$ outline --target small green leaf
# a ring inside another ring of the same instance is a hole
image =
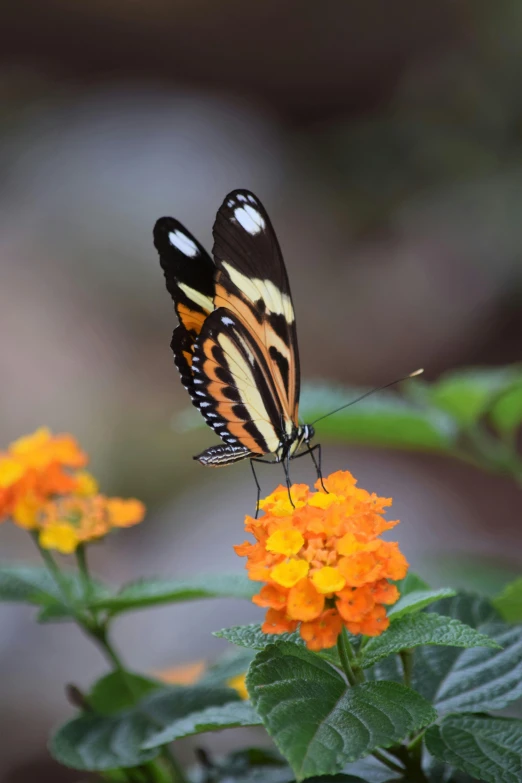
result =
[[[509,433],[519,427],[522,422],[522,382],[519,382],[509,389],[496,401],[491,410],[491,418],[498,431],[504,434]]]
[[[492,368],[472,368],[446,374],[431,389],[431,399],[433,403],[443,410],[449,412],[462,426],[468,426],[472,424],[485,414],[493,403],[520,377],[521,370],[516,365],[512,367]]]
[[[443,598],[455,596],[456,591],[449,588],[441,588],[436,590],[421,590],[413,591],[401,596],[397,603],[388,610],[388,616],[395,621],[404,615],[418,612],[434,602]]]
[[[223,685],[230,679],[240,675],[245,674],[254,656],[254,652],[246,649],[228,651],[216,661],[213,665],[209,667],[200,680],[199,684],[211,688],[217,685]]]
[[[174,581],[155,579],[146,579],[131,583],[123,587],[117,594],[95,602],[94,608],[108,610],[112,614],[158,605],[199,599],[228,597],[249,599],[259,590],[259,584],[249,580],[246,574],[230,574],[228,575],[211,575],[190,580]]]
[[[399,684],[390,682],[368,683],[349,688],[339,673],[327,663],[304,648],[290,643],[273,644],[257,654],[247,676],[247,687],[255,708],[272,738],[292,767],[298,780],[315,775],[334,774],[341,771],[346,763],[363,757],[378,747],[387,747],[401,740],[408,734],[425,726],[435,719],[436,714],[430,704],[413,691]],[[296,709],[301,719],[296,720]]]
[[[457,439],[458,431],[453,420],[443,412],[400,397],[396,394],[384,391],[378,392],[354,405],[327,418],[317,427],[321,437],[328,437],[348,443],[369,444],[378,446],[440,451],[451,449]],[[312,421],[326,415],[342,405],[358,397],[369,390],[364,388],[336,389],[322,385],[304,387],[300,411],[305,420]]]
[[[88,702],[94,712],[104,715],[111,715],[131,707],[148,693],[159,688],[165,688],[164,684],[151,678],[129,672],[114,671],[97,681],[93,686],[87,697]]]
[[[261,624],[251,624],[243,626],[237,626],[220,630],[213,634],[220,638],[224,638],[236,645],[250,649],[259,651],[272,644],[283,642],[288,642],[301,646],[305,646],[305,643],[298,632],[277,634],[265,634],[261,629]],[[323,649],[315,654],[337,666],[341,666],[336,646],[328,649]]]
[[[364,668],[369,668],[379,661],[394,653],[424,645],[436,645],[467,648],[474,647],[491,647],[499,649],[499,644],[483,634],[457,620],[431,613],[407,615],[398,619],[380,636],[371,638],[364,647],[360,654],[360,665]]]
[[[238,700],[236,692],[228,688],[210,688],[198,686],[163,688],[146,695],[136,707],[109,715],[82,715],[63,725],[52,738],[49,746],[51,754],[58,762],[76,769],[90,771],[101,771],[136,766],[152,759],[157,753],[156,749],[141,750],[148,738],[166,726],[196,711]]]
[[[271,644],[283,641],[290,642],[303,646],[304,642],[298,633],[268,634],[264,633],[261,629],[261,625],[257,624],[250,624],[248,625],[231,627],[223,629],[214,633],[213,635],[225,639],[238,646],[254,650],[261,650]]]
[[[2,564],[0,568],[0,601],[7,602],[22,602],[51,608],[57,605],[63,608],[63,597],[56,583],[46,568],[29,566],[22,564]],[[61,573],[71,598],[84,606],[83,595],[84,589],[79,575],[75,572],[65,570]],[[93,580],[93,587],[96,597],[110,595],[110,589],[98,580]]]
[[[192,713],[186,717],[172,722],[157,733],[149,737],[143,747],[148,749],[164,745],[176,739],[200,733],[216,731],[243,726],[251,726],[262,725],[262,721],[249,702],[243,701],[239,702],[231,702],[223,705],[211,707]]]
[[[405,577],[401,580],[396,581],[395,583],[401,595],[404,596],[412,592],[430,590],[430,585],[414,572],[409,571]]]
[[[441,761],[454,767],[486,783],[519,783],[522,779],[522,721],[462,714],[448,716],[438,725],[431,726],[427,731],[425,737],[426,746],[431,754]]]
[[[506,622],[522,622],[522,577],[512,582],[509,583],[499,595],[493,598],[491,602]]]

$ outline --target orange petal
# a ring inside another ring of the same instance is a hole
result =
[[[294,620],[307,621],[315,619],[320,615],[323,609],[325,600],[323,595],[319,594],[309,579],[305,578],[290,589],[287,602],[287,613],[290,618]]]

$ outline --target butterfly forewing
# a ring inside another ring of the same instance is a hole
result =
[[[267,213],[257,197],[245,190],[235,190],[226,197],[217,215],[213,230],[214,240],[213,255],[219,271],[216,277],[215,307],[225,307],[241,320],[257,344],[270,368],[279,399],[285,433],[289,435],[297,422],[300,378],[294,311],[287,274],[279,244]]]
[[[216,269],[212,260],[206,251],[178,220],[168,217],[163,217],[156,222],[153,233],[155,246],[158,251],[168,290],[174,302],[180,325],[174,330],[171,343],[175,361],[186,389],[192,391],[192,358],[195,342],[208,315],[214,308],[214,276]]]

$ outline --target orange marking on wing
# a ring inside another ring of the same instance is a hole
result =
[[[237,315],[256,343],[264,357],[267,364],[271,371],[271,377],[283,410],[288,417],[297,425],[297,405],[293,395],[296,380],[295,375],[295,361],[291,345],[284,344],[289,353],[289,389],[286,388],[278,368],[274,363],[269,352],[270,345],[281,348],[281,339],[275,333],[268,321],[260,324],[247,301],[229,291],[218,282],[216,286],[215,307],[226,307]],[[287,396],[287,392],[291,393],[289,399]]]
[[[191,309],[182,303],[178,303],[177,308],[177,313],[180,321],[187,330],[193,331],[197,334],[199,334],[204,323],[209,313],[204,313]]]
[[[183,355],[187,362],[190,367],[192,366],[193,353],[186,351],[182,351]]]

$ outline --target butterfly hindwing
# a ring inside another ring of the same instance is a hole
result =
[[[267,213],[258,198],[246,190],[235,190],[227,196],[218,212],[213,230],[214,239],[213,254],[218,271],[215,278],[215,308],[225,307],[242,320],[259,347],[271,372],[279,399],[285,431],[290,434],[293,424],[297,422],[300,380],[295,318],[288,277],[277,238]]]
[[[196,343],[193,362],[195,403],[209,424],[227,444],[244,446],[253,454],[275,453],[279,446],[282,414],[269,367],[251,334],[234,314],[224,308],[218,308],[207,319]]]

